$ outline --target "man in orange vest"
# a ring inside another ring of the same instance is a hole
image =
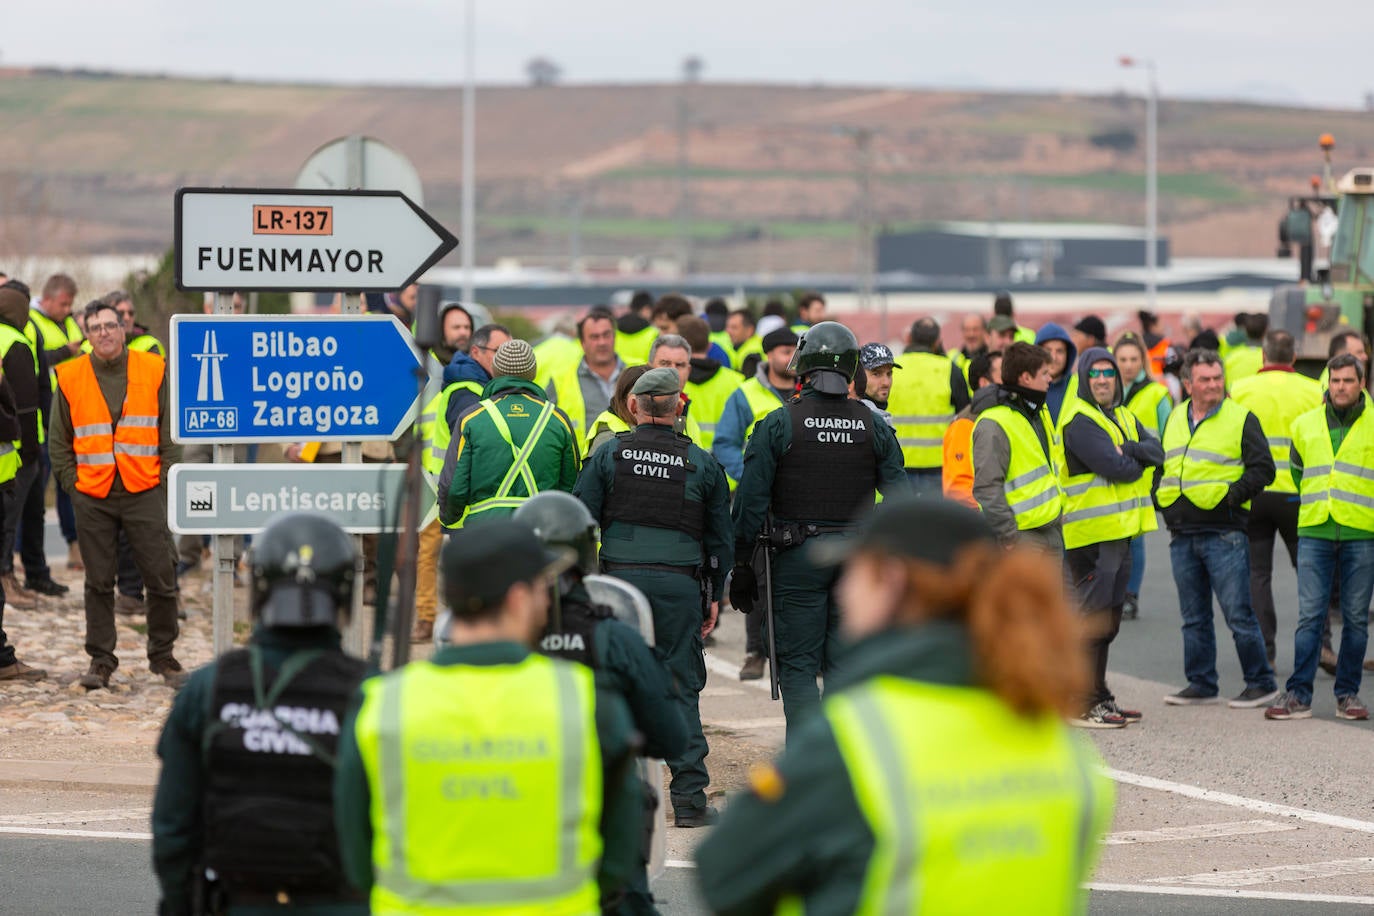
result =
[[[151,353],[127,349],[122,321],[114,306],[98,299],[85,309],[86,328],[92,351],[59,364],[48,439],[53,471],[61,486],[72,495],[85,571],[86,648],[92,662],[79,683],[88,690],[106,687],[117,665],[114,593],[117,563],[115,544],[121,530],[126,534],[146,587],[148,656],[152,673],[179,688],[188,676],[172,653],[178,633],[175,554],[167,521],[165,484],[168,471],[181,455],[171,439],[164,358]]]

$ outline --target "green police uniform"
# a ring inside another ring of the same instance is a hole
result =
[[[205,798],[211,783],[205,748],[212,725],[221,719],[220,711],[213,709],[218,668],[223,659],[195,671],[178,694],[156,748],[163,765],[153,806],[153,863],[162,889],[164,913],[191,913],[195,869],[202,865],[205,842]],[[342,656],[340,635],[336,629],[319,627],[296,631],[259,627],[251,641],[261,652],[265,670],[278,672],[289,658],[306,652]],[[351,895],[341,885],[336,902],[296,903],[290,911],[324,915],[361,916],[369,911],[361,895]],[[265,916],[270,913],[282,913],[286,908],[267,901],[260,904],[232,904],[227,912],[240,916]],[[362,676],[362,662],[358,662],[354,685]],[[336,739],[326,728],[320,737]]]
[[[875,487],[887,498],[910,491],[900,447],[891,428],[876,419],[867,407],[842,395],[820,394],[808,383],[800,396],[759,419],[749,439],[733,509],[736,557],[746,562],[772,508],[774,532],[793,530],[793,537],[814,527],[816,538],[845,538],[859,515],[873,505]],[[789,739],[802,719],[819,706],[816,676],[835,667],[838,644],[838,612],[833,593],[839,571],[815,566],[801,548],[779,547],[772,566],[775,644]]]
[[[843,679],[828,686],[823,715],[808,721],[775,766],[751,777],[751,790],[734,800],[717,830],[697,848],[697,875],[709,909],[725,916],[791,910],[813,913],[1076,913],[1084,910],[1082,885],[1093,873],[1101,837],[1112,817],[1113,789],[1093,748],[1052,716],[1023,717],[977,686],[966,631],[951,623],[932,623],[916,628],[884,631],[853,646]],[[997,791],[957,792],[967,786],[997,786]]]
[[[654,617],[656,647],[664,656],[678,687],[688,734],[688,748],[682,755],[666,760],[672,773],[670,795],[676,813],[688,815],[706,810],[709,778],[704,759],[709,751],[700,722],[698,695],[707,680],[701,631],[705,611],[703,590],[709,590],[709,601],[723,590],[725,572],[733,563],[728,485],[721,467],[710,455],[670,427],[643,424],[595,452],[586,463],[572,493],[584,502],[602,529],[601,561],[604,571],[637,586],[649,599]]]

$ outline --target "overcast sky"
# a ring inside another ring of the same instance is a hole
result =
[[[1116,59],[1124,53],[1155,60],[1163,94],[1264,100],[1324,107],[1359,108],[1374,82],[1369,66],[1369,3],[1335,0],[1310,5],[1272,0],[996,0],[921,2],[910,0],[686,0],[477,0],[478,81],[523,83],[525,62],[542,54],[561,65],[566,82],[640,82],[678,79],[685,56],[701,57],[706,81],[755,81],[1103,92],[1143,87],[1144,73],[1121,70]],[[453,84],[462,79],[463,0],[50,0],[7,5],[0,27],[0,64],[79,67],[290,81]]]

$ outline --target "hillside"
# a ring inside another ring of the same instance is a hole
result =
[[[855,131],[871,131],[873,217],[878,225],[901,226],[934,219],[1085,220],[1139,222],[1143,219],[1143,101],[1125,96],[1086,97],[852,88],[702,84],[686,90],[693,265],[704,270],[848,270],[854,268],[858,154]],[[0,70],[0,259],[33,254],[156,251],[171,245],[172,193],[180,185],[289,186],[303,160],[321,144],[350,132],[376,136],[399,148],[415,163],[425,183],[427,208],[456,231],[458,224],[460,90],[256,84]],[[678,251],[678,115],[681,86],[482,87],[478,99],[478,257],[483,263],[505,254],[562,263],[574,249],[585,255],[670,255]],[[1297,110],[1231,103],[1166,101],[1160,111],[1161,223],[1179,255],[1269,256],[1283,197],[1302,191],[1321,161],[1314,142],[1323,131],[1336,134],[1338,170],[1374,156],[1374,123],[1366,113]]]

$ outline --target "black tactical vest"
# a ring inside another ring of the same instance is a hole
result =
[[[256,710],[249,650],[230,651],[218,661],[211,710],[204,746],[207,780],[204,807],[204,864],[220,877],[232,903],[236,891],[250,894],[335,895],[340,899],[354,899],[341,872],[332,805],[333,761],[346,708],[364,675],[365,663],[335,650],[324,650],[291,679],[269,710]],[[277,673],[270,669],[264,671],[265,692],[270,690]]]
[[[607,520],[681,531],[699,541],[705,526],[705,506],[698,500],[689,499],[687,493],[688,477],[697,468],[688,461],[691,440],[667,427],[642,425],[631,431],[618,434],[613,444],[615,469],[613,491],[605,512]]]
[[[877,459],[872,442],[875,419],[870,409],[858,401],[845,397],[803,397],[783,405],[791,421],[792,443],[777,463],[772,493],[772,512],[779,518],[795,521],[851,521],[873,505],[877,474]]]
[[[614,617],[609,608],[570,601],[565,598],[560,601],[561,628],[555,632],[552,621],[541,639],[540,651],[546,655],[580,663],[594,669],[599,668],[599,658],[594,647],[594,632],[601,622]]]

